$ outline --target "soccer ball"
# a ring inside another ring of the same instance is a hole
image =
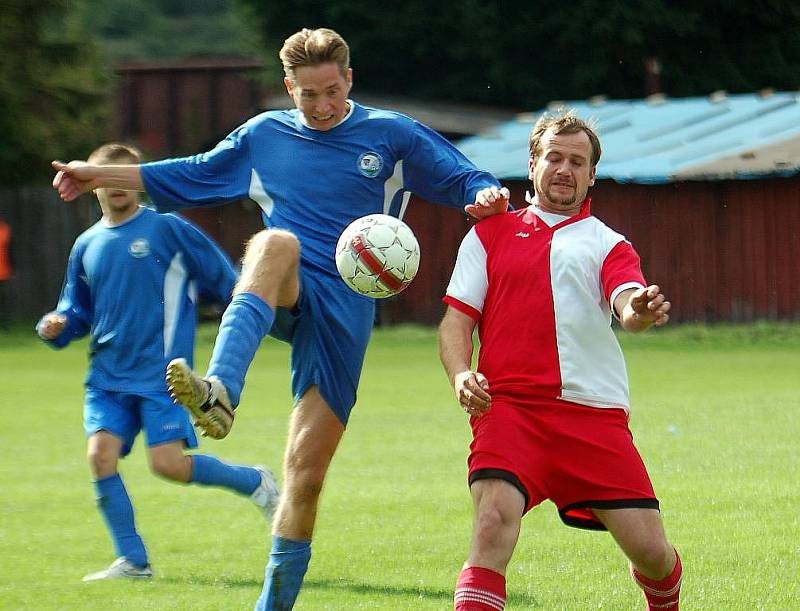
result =
[[[410,284],[418,270],[420,255],[419,244],[411,229],[402,221],[394,217],[382,214],[374,214],[358,218],[346,228],[338,241],[335,257],[337,269],[347,285],[356,292],[374,298],[385,298],[398,294]]]

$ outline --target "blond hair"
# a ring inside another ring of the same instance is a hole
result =
[[[141,163],[142,155],[140,151],[135,147],[131,145],[120,143],[107,143],[97,148],[89,155],[88,162],[95,164],[117,164],[121,165],[128,164],[136,164]]]
[[[279,54],[286,76],[294,82],[296,69],[305,66],[314,66],[326,63],[335,63],[341,75],[345,76],[349,68],[349,47],[342,37],[336,32],[326,28],[311,29],[305,28],[287,38]]]
[[[594,129],[593,123],[585,121],[578,117],[570,110],[554,115],[544,114],[537,121],[529,137],[529,150],[531,159],[536,159],[541,152],[540,145],[543,136],[550,128],[555,135],[585,132],[590,140],[592,150],[590,163],[592,167],[596,166],[601,156],[601,145],[597,134]]]

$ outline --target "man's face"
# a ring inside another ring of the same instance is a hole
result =
[[[138,207],[139,203],[139,193],[135,191],[127,191],[118,189],[102,188],[97,188],[94,192],[103,210],[107,210],[116,213],[123,213]]]
[[[302,112],[308,125],[313,128],[324,131],[331,129],[342,121],[349,110],[347,100],[352,84],[352,69],[349,69],[344,77],[340,72],[338,67],[335,63],[331,62],[312,66],[303,66],[296,69],[293,80],[288,77],[284,79],[287,90],[293,99],[296,107]]]
[[[540,142],[539,156],[529,161],[529,178],[532,180],[539,207],[548,212],[570,215],[577,214],[590,186],[594,185],[596,168],[591,165],[591,143],[587,134],[582,131],[570,134],[555,134],[550,130],[546,130]]]
[[[103,188],[94,189],[94,193],[97,198],[104,213],[107,211],[118,215],[118,214],[132,211],[140,206],[140,194],[136,191],[128,191],[119,189]],[[89,162],[101,165],[125,165],[138,163],[136,159],[117,159],[111,160],[107,158],[90,158]]]

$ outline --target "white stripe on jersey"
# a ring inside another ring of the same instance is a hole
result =
[[[473,226],[466,235],[460,245],[454,270],[445,294],[454,298],[482,313],[488,288],[487,261],[487,253]]]
[[[392,202],[398,191],[404,190],[403,161],[399,160],[395,165],[393,173],[384,184],[384,191],[383,214],[390,214]],[[403,193],[401,207],[397,218],[402,219],[411,196],[411,192],[407,191]]]
[[[267,194],[259,177],[255,169],[251,169],[251,179],[248,196],[259,205],[268,218],[271,216],[274,205],[273,199]]]
[[[170,355],[175,337],[175,333],[180,311],[184,284],[187,278],[188,274],[183,262],[182,252],[177,252],[170,263],[164,278],[164,291],[163,295],[164,305],[164,327],[163,331],[164,349],[164,357],[166,358]]]
[[[410,191],[405,191],[403,195],[402,200],[400,211],[399,210],[398,218],[402,220],[403,218],[412,194]]]

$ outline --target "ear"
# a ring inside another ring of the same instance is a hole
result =
[[[345,78],[347,84],[348,92],[348,94],[353,85],[353,72],[352,68],[348,68]]]
[[[590,177],[589,181],[588,186],[594,186],[596,177],[596,166],[592,166],[590,173]]]
[[[529,172],[528,179],[532,181],[534,180],[534,172],[535,162],[533,158],[529,158]]]
[[[284,82],[287,92],[290,96],[293,96],[293,83],[291,79],[287,76],[284,77]]]

